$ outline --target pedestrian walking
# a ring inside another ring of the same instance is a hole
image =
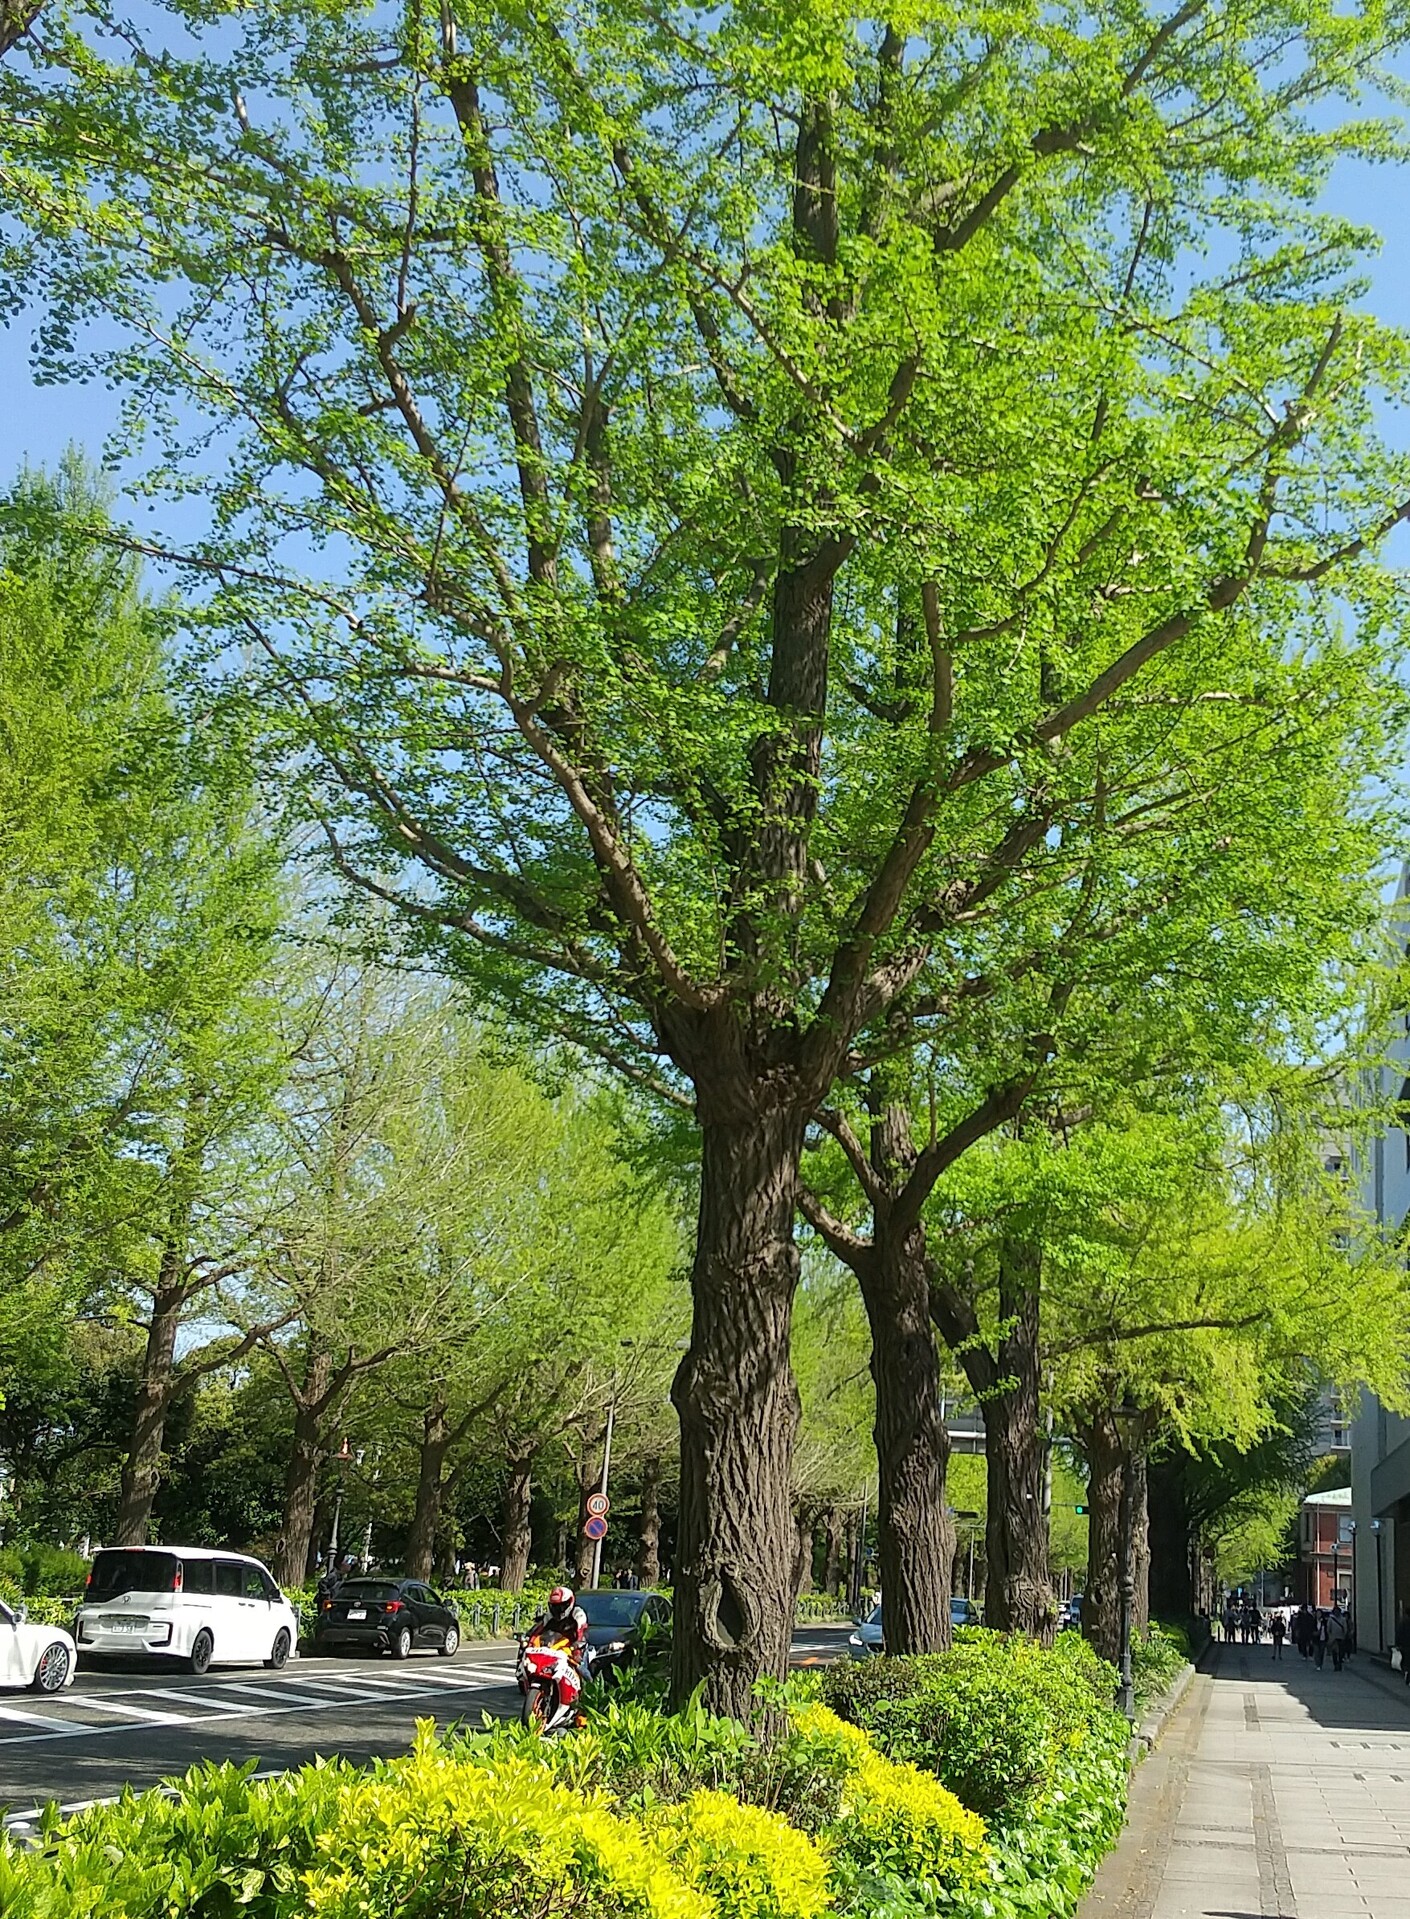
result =
[[[1275,1611],[1272,1616],[1270,1629],[1274,1659],[1281,1662],[1286,1631],[1286,1622],[1281,1611]]]
[[[1320,1608],[1315,1617],[1314,1659],[1317,1669],[1323,1670],[1328,1642],[1328,1614]]]
[[[1348,1642],[1348,1621],[1339,1601],[1326,1618],[1326,1642],[1331,1652],[1334,1671],[1341,1672]]]
[[[1300,1656],[1306,1661],[1312,1654],[1316,1637],[1315,1620],[1309,1605],[1305,1600],[1295,1614],[1292,1625],[1292,1636]]]
[[[1397,1626],[1395,1638],[1395,1645],[1400,1654],[1402,1680],[1410,1686],[1410,1608],[1402,1607],[1400,1619]]]

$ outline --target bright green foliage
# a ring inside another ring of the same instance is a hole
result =
[[[693,1887],[705,1894],[720,1919],[815,1919],[831,1906],[825,1854],[778,1815],[710,1789],[700,1789],[680,1803],[663,1809],[648,1821],[647,1830],[673,1868]]]
[[[884,1754],[928,1769],[966,1805],[1003,1829],[1016,1824],[1057,1789],[1063,1760],[1109,1720],[1114,1676],[1076,1635],[1062,1635],[1050,1652],[1020,1635],[1001,1636],[966,1628],[948,1654],[837,1665],[826,1674],[823,1696],[836,1711],[871,1734]]]
[[[843,1770],[844,1780],[840,1802],[828,1836],[834,1853],[861,1870],[951,1885],[977,1883],[984,1873],[985,1824],[927,1771],[881,1755],[866,1734],[822,1705],[813,1705],[795,1715],[796,1730],[806,1745],[826,1748]]]
[[[714,9],[390,3],[359,12],[296,0],[203,14],[157,6],[119,37],[81,0],[40,17],[32,65],[0,68],[0,163],[54,301],[44,366],[74,364],[82,316],[116,318],[129,342],[103,359],[183,487],[206,418],[229,463],[206,475],[213,632],[261,662],[244,687],[287,717],[291,758],[339,872],[400,907],[412,942],[544,1032],[564,1035],[741,1142],[734,1192],[705,1192],[704,1238],[789,1185],[806,1125],[853,1063],[924,1043],[941,1135],[983,1096],[975,1068],[1020,1085],[1049,1051],[1056,991],[1081,983],[1060,1025],[1066,1054],[1094,1052],[1138,991],[1152,1021],[1236,1051],[1254,1014],[1313,993],[1374,913],[1375,831],[1357,784],[1393,756],[1404,586],[1375,553],[1410,508],[1410,470],[1375,437],[1376,409],[1407,394],[1406,343],[1359,304],[1366,232],[1315,208],[1338,159],[1398,157],[1400,135],[1362,110],[1393,77],[1410,29],[1402,0],[1168,7],[1128,0],[1016,0],[870,16],[821,0],[750,0]],[[794,1273],[781,1206],[757,1263],[703,1245],[695,1348],[681,1378],[701,1526],[679,1563],[738,1563],[759,1604],[758,1665],[784,1663],[792,1418],[786,1327]],[[727,1363],[701,1339],[741,1320],[761,1269],[776,1290],[755,1392],[723,1401]],[[727,1674],[687,1593],[676,1644],[742,1710],[753,1673]],[[763,1473],[759,1538],[731,1540],[724,1456]]]
[[[1189,1639],[1184,1629],[1153,1620],[1145,1633],[1134,1636],[1132,1664],[1138,1704],[1143,1709],[1156,1700],[1172,1685],[1190,1658]]]

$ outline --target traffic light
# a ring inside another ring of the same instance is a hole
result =
[[[1088,1510],[1086,1504],[1082,1503],[1077,1503],[1074,1507],[1075,1513],[1080,1516],[1086,1515]]]

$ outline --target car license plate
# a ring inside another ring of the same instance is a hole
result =
[[[350,1608],[347,1615],[349,1621],[365,1620],[367,1616],[366,1608]]]
[[[147,1631],[147,1622],[143,1620],[122,1619],[106,1622],[107,1630],[119,1633],[138,1633]]]

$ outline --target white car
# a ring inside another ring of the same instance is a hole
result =
[[[190,1671],[202,1675],[212,1664],[259,1664],[281,1669],[297,1644],[299,1620],[265,1566],[247,1555],[208,1548],[171,1546],[102,1549],[96,1554],[76,1620],[77,1647],[84,1659],[133,1654],[183,1662]]]
[[[73,1683],[76,1669],[75,1642],[68,1632],[58,1627],[29,1623],[21,1606],[17,1611],[0,1601],[0,1685],[28,1687],[39,1693],[54,1694]]]

